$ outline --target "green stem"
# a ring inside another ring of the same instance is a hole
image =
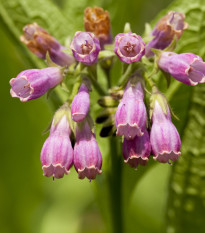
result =
[[[93,75],[89,75],[89,78],[96,91],[100,94],[98,95],[104,96],[108,94],[106,92],[97,81]]]
[[[126,70],[122,76],[119,81],[119,86],[123,85],[127,80],[129,76],[131,76],[133,72],[133,64],[131,64],[133,63],[129,64]]]
[[[104,69],[106,75],[107,81],[107,87],[110,88],[111,88],[112,85],[111,80],[110,72],[110,68],[106,68],[108,69]]]
[[[157,86],[155,84],[150,77],[148,77],[145,73],[144,78],[145,80],[149,85],[151,89],[155,86]]]
[[[178,90],[182,83],[177,81],[176,81],[172,83],[168,89],[166,93],[166,96],[169,101],[170,101],[177,90]]]
[[[109,184],[110,202],[111,213],[112,221],[112,233],[123,233],[123,225],[122,210],[123,212],[122,203],[122,165],[121,156],[119,156],[118,151],[118,145],[119,145],[118,141],[119,139],[115,137],[111,137],[110,140],[110,149],[111,167],[108,179]]]

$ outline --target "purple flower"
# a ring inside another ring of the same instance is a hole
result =
[[[102,158],[96,139],[94,134],[92,133],[87,121],[83,123],[83,127],[81,124],[81,127],[77,126],[76,135],[76,143],[74,149],[74,164],[75,168],[79,175],[79,179],[83,179],[86,177],[89,179],[95,179],[95,178],[97,174],[101,174]]]
[[[203,62],[202,58],[194,54],[190,53],[186,53],[178,54],[171,52],[162,52],[158,61],[158,66],[164,71],[171,74],[175,79],[188,85],[196,85],[199,83],[204,83],[205,81],[205,62]]]
[[[158,101],[156,99],[154,106],[153,114],[152,119],[153,124],[152,125],[150,137],[151,147],[152,145],[152,151],[154,155],[154,159],[159,161],[160,162],[164,163],[169,162],[169,159],[173,161],[178,160],[179,155],[181,154],[180,152],[181,142],[179,134],[176,128],[172,122],[171,121],[171,117],[170,112],[168,106],[166,106],[166,113],[163,111]]]
[[[73,53],[73,55],[77,61],[81,62],[86,65],[91,65],[97,62],[98,56],[100,50],[100,46],[99,41],[92,32],[83,32],[79,31],[77,32],[76,32],[74,37],[71,43],[70,47]]]
[[[119,105],[118,106],[115,117],[115,123],[117,130],[117,136],[125,136],[126,139],[133,139],[136,135],[138,136],[142,136],[143,134],[143,129],[145,128],[147,115],[146,114],[146,108],[144,102],[143,103],[144,94],[141,83],[140,81],[135,84],[131,84],[131,81],[129,81],[125,89],[123,97]]]
[[[122,62],[124,62],[130,64],[130,63],[139,61],[141,58],[145,53],[145,44],[140,36],[134,33],[128,32],[130,33],[122,33],[118,34],[115,38],[115,48],[114,50],[116,54]]]
[[[24,30],[24,35],[20,36],[21,41],[27,46],[29,50],[37,56],[42,59],[46,59],[46,55],[48,51],[50,57],[53,62],[60,66],[68,66],[75,62],[75,60],[72,56],[67,54],[62,51],[66,49],[67,48],[63,46],[53,37],[45,30],[35,23],[31,24],[29,24],[24,27],[23,32]]]
[[[184,22],[185,17],[183,13],[171,11],[170,12],[159,20],[151,34],[154,38],[146,45],[145,52],[146,57],[150,57],[154,55],[153,50],[152,52],[151,48],[161,49],[162,50],[169,46],[175,36],[177,40],[180,38],[183,33],[183,31],[188,27],[188,23]]]
[[[48,177],[53,176],[53,178],[61,178],[65,175],[63,174],[68,174],[71,167],[73,163],[73,150],[70,139],[71,130],[69,125],[68,120],[67,114],[64,114],[62,117],[61,114],[57,115],[57,113],[54,117],[50,131],[50,134],[43,146],[41,153],[41,158],[42,168],[44,172],[44,176]]]
[[[137,167],[139,164],[144,166],[147,162],[151,152],[151,146],[149,138],[149,133],[148,135],[147,129],[144,129],[144,134],[141,136],[135,136],[135,138],[131,140],[127,140],[125,137],[123,144],[123,150],[124,162],[129,164],[131,166],[129,167],[137,168]]]
[[[54,87],[60,83],[63,79],[62,71],[59,68],[55,67],[49,67],[51,68],[37,69],[33,69],[22,71],[16,78],[12,78],[10,81],[11,88],[10,92],[12,97],[16,97],[20,99],[20,101],[25,102],[29,100],[35,99],[38,98],[44,94],[50,89]]]
[[[77,95],[74,98],[71,106],[71,110],[72,118],[75,122],[79,122],[84,120],[87,115],[89,111],[90,106],[90,102],[89,91],[86,85],[84,84],[82,84],[79,90]]]

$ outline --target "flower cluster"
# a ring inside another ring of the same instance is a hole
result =
[[[150,41],[145,43],[142,37],[131,31],[129,24],[125,26],[124,32],[117,34],[113,43],[109,13],[98,7],[89,8],[84,11],[84,23],[85,31],[77,31],[72,40],[69,49],[62,45],[44,29],[36,23],[28,25],[23,28],[24,33],[20,40],[27,45],[29,50],[41,59],[46,59],[50,67],[41,69],[33,69],[23,71],[10,81],[12,97],[17,97],[23,102],[38,98],[58,85],[70,87],[68,98],[54,114],[50,130],[50,134],[43,146],[41,153],[42,168],[45,176],[56,178],[61,178],[68,173],[73,163],[80,179],[95,179],[97,174],[101,174],[102,156],[96,138],[93,121],[90,115],[91,108],[90,93],[94,88],[100,95],[98,103],[101,107],[101,112],[98,111],[96,122],[103,124],[100,136],[118,136],[123,137],[122,152],[124,159],[131,167],[136,168],[140,165],[146,165],[152,154],[154,159],[162,163],[169,163],[177,160],[180,154],[181,142],[179,134],[171,119],[171,111],[166,97],[162,94],[153,80],[153,76],[162,71],[169,74],[176,80],[188,85],[195,85],[205,82],[205,64],[200,56],[190,53],[177,54],[173,50],[173,44],[179,40],[184,31],[188,26],[182,13],[171,11],[159,20],[150,35]],[[116,55],[122,63],[122,74],[117,87],[111,87],[110,71],[116,60]],[[98,69],[104,70],[109,89],[108,93],[98,82]],[[156,71],[150,73],[150,66]]]

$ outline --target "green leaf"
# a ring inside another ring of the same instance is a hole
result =
[[[31,23],[36,22],[42,27],[46,29],[51,35],[55,37],[64,45],[66,39],[68,35],[72,35],[74,33],[75,29],[74,17],[68,13],[67,18],[62,14],[59,9],[55,4],[48,0],[40,1],[42,0],[8,0],[1,0],[0,7],[1,23],[5,25],[5,29],[9,32],[12,37],[17,44],[24,57],[23,59],[28,67],[32,67],[41,68],[45,67],[45,62],[38,58],[29,51],[26,46],[21,43],[19,39],[22,32],[23,27],[27,24]],[[57,87],[52,93],[50,97],[53,101],[55,108],[59,107],[67,98],[67,94],[63,93],[61,89]]]
[[[170,179],[168,203],[167,206],[167,223],[166,232],[170,233],[193,232],[199,233],[204,232],[205,206],[205,152],[204,148],[205,140],[205,122],[204,118],[205,106],[205,87],[203,83],[195,87],[190,87],[173,80],[171,85],[166,94],[176,114],[179,114],[180,122],[175,122],[180,132],[182,140],[182,154],[180,160],[172,167],[172,174]],[[186,20],[189,24],[189,28],[185,32],[177,44],[177,49],[175,50],[179,53],[186,52],[191,52],[200,55],[204,59],[205,51],[205,7],[204,9],[205,2],[204,0],[194,1],[192,0],[188,2],[184,0],[180,0],[174,2],[155,19],[154,24],[161,17],[166,14],[169,10],[173,10],[183,12],[186,16]]]

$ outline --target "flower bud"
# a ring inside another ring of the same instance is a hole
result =
[[[179,134],[175,126],[174,125],[171,121],[171,116],[170,111],[168,105],[162,107],[158,101],[156,100],[154,104],[154,106],[152,118],[152,122],[153,122],[150,135],[150,140],[152,148],[152,151],[154,155],[154,159],[159,161],[160,162],[164,163],[168,162],[169,164],[169,159],[173,161],[178,160],[179,155],[181,154],[180,152],[181,142]]]
[[[130,32],[128,33],[122,33],[118,34],[115,38],[115,47],[114,51],[121,61],[129,64],[133,62],[136,62],[140,60],[141,58],[145,53],[145,44],[140,36],[134,33]]]
[[[119,103],[120,102],[111,96],[104,96],[102,97],[98,100],[98,104],[102,107],[108,108],[110,107],[114,107],[118,106]]]
[[[178,54],[171,52],[162,52],[159,58],[158,63],[159,68],[166,72],[171,74],[175,79],[188,85],[192,85],[194,86],[198,84],[199,83],[204,83],[205,81],[205,62],[203,62],[202,58],[194,54],[190,53],[186,53]]]
[[[151,152],[151,146],[149,138],[149,133],[148,135],[147,129],[144,129],[144,134],[141,136],[135,136],[134,139],[130,140],[127,140],[125,137],[123,144],[123,152],[124,162],[129,164],[131,166],[129,167],[137,168],[137,167],[139,164],[144,166],[147,162]]]
[[[146,57],[150,57],[154,55],[153,50],[152,52],[151,48],[161,49],[162,50],[169,46],[175,36],[177,40],[180,38],[183,33],[183,31],[188,27],[188,23],[184,22],[185,17],[183,13],[171,11],[170,12],[159,20],[151,34],[154,38],[146,45],[145,52]]]
[[[95,35],[98,39],[100,43],[101,49],[104,49],[104,45],[112,43],[111,29],[110,22],[109,12],[108,11],[104,11],[102,8],[96,7],[90,8],[92,7],[87,7],[84,12],[84,27],[87,32],[91,32],[95,34]]]
[[[53,62],[60,66],[67,66],[71,65],[75,61],[73,57],[61,51],[65,49],[67,49],[63,46],[53,37],[45,30],[38,25],[37,23],[32,23],[34,24],[29,24],[24,27],[23,32],[24,30],[24,35],[20,36],[21,41],[27,46],[29,50],[37,56],[42,59],[46,59],[46,55],[48,51],[50,57]]]
[[[75,122],[79,122],[84,120],[87,115],[89,111],[90,105],[90,100],[88,87],[84,84],[82,84],[79,90],[77,95],[74,98],[72,102],[71,109],[72,118]]]
[[[52,125],[50,130],[50,134],[48,138],[46,140],[43,146],[41,153],[41,162],[43,167],[42,168],[44,172],[44,176],[48,177],[53,176],[53,178],[61,178],[65,175],[63,174],[68,174],[71,167],[73,163],[73,150],[70,139],[71,130],[69,125],[67,107],[65,106],[64,106],[58,110],[55,115],[53,119]]]
[[[117,130],[117,136],[125,136],[125,138],[129,140],[134,138],[137,134],[137,136],[142,136],[143,134],[143,129],[145,128],[147,115],[146,114],[146,109],[145,105],[143,101],[144,96],[144,92],[140,81],[139,81],[134,84],[129,81],[125,89],[123,97],[119,105],[118,106],[115,117],[115,123]]]
[[[76,32],[74,37],[71,43],[70,47],[73,53],[73,55],[77,61],[81,62],[86,65],[91,65],[97,62],[98,56],[100,50],[100,46],[99,41],[95,36],[93,33],[87,32],[83,32],[77,31],[79,32]]]
[[[16,97],[20,99],[20,101],[25,102],[29,100],[35,99],[40,97],[46,93],[49,89],[53,88],[60,83],[63,79],[62,71],[59,68],[55,67],[49,67],[51,68],[37,69],[33,69],[22,71],[16,78],[12,78],[10,81],[11,88],[10,92],[12,97]]]
[[[86,177],[89,179],[95,179],[95,178],[97,174],[101,174],[102,158],[95,136],[92,132],[89,125],[87,121],[81,123],[81,125],[78,124],[76,131],[76,143],[74,149],[74,165],[80,179],[84,179]]]

